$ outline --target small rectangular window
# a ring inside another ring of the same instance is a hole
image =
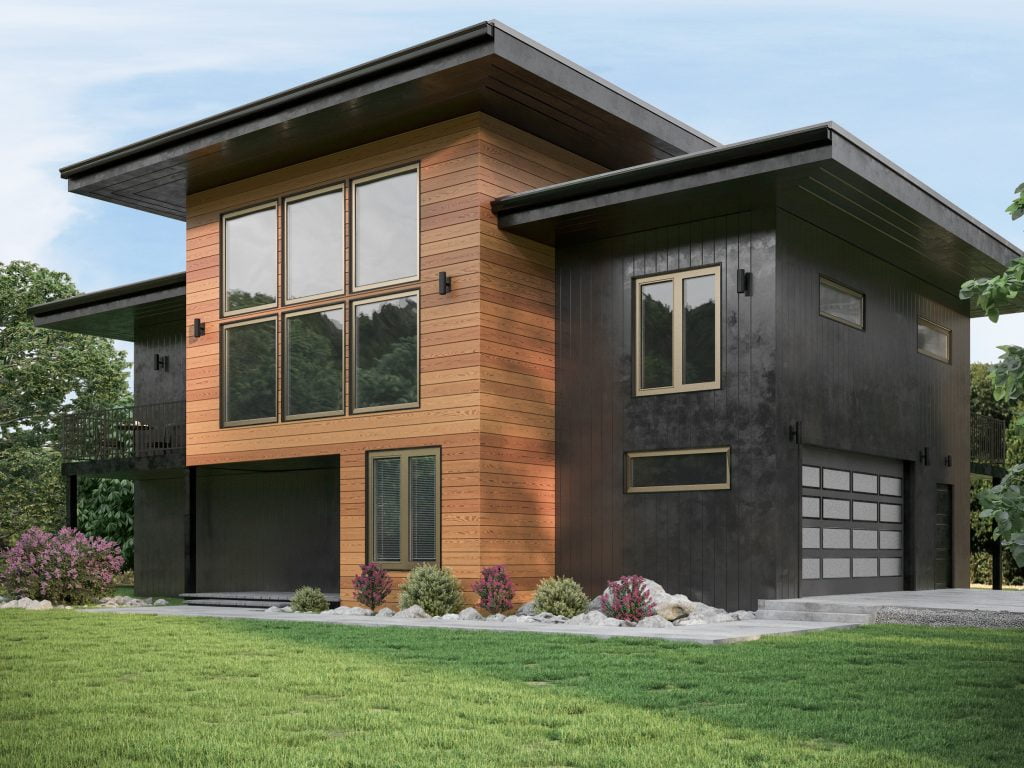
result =
[[[636,395],[649,395],[698,390],[717,389],[720,385],[720,349],[721,345],[720,298],[720,270],[718,266],[638,279],[635,285],[636,320],[635,359]]]
[[[222,219],[223,277],[223,314],[234,314],[277,305],[277,204],[267,206],[226,215]]]
[[[730,448],[718,448],[660,451],[632,452],[626,455],[626,489],[627,493],[650,492],[717,490],[730,489]]]
[[[342,414],[344,409],[344,307],[333,307],[285,314],[284,355],[284,418],[311,417]]]
[[[418,404],[418,369],[419,365],[418,334],[418,293],[355,303],[353,348],[354,388],[353,410],[379,410],[414,406]]]
[[[289,198],[285,203],[285,239],[284,258],[285,298],[288,303],[342,292],[344,288],[344,187],[335,187]]]
[[[397,569],[407,569],[418,563],[439,561],[439,531],[440,487],[439,476],[440,450],[435,448],[372,452],[368,454],[369,486],[368,506],[369,512],[370,551],[372,560]]]
[[[222,418],[225,425],[256,424],[277,421],[277,318],[268,318],[224,327],[222,339]]]
[[[410,167],[354,181],[354,225],[353,290],[400,283],[419,278],[419,220],[420,216],[418,167]]]
[[[951,344],[951,331],[943,327],[922,318],[918,318],[917,327],[917,349],[922,354],[943,362],[950,362]]]
[[[819,279],[819,315],[858,329],[864,329],[864,294],[823,277]]]

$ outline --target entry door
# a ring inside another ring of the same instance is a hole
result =
[[[936,488],[934,585],[936,589],[948,588],[952,586],[952,486],[939,483]]]
[[[808,596],[860,592],[902,590],[903,586],[904,481],[902,461],[807,446],[801,448],[801,571],[800,594]]]

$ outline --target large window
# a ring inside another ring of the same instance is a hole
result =
[[[635,385],[638,396],[718,388],[720,384],[720,369],[721,325],[719,308],[720,298],[720,268],[716,266],[636,280],[636,295]]]
[[[223,327],[222,405],[223,421],[226,425],[253,424],[275,421],[277,417],[277,318],[270,318]]]
[[[223,220],[223,304],[224,314],[236,313],[277,305],[277,208],[274,204],[257,209],[252,209],[225,216]]]
[[[418,277],[419,265],[419,175],[416,166],[357,180],[354,184],[354,243],[353,290],[404,282]]]
[[[439,539],[439,505],[440,498],[439,477],[440,449],[430,448],[397,451],[375,452],[368,454],[368,503],[371,558],[375,561],[393,568],[411,568],[414,564],[438,561]]]
[[[922,318],[918,318],[917,325],[917,348],[920,353],[933,358],[942,362],[950,362],[951,340],[951,330]]]
[[[418,404],[418,294],[406,295],[355,303],[353,339],[354,394],[353,411],[409,407]]]
[[[730,485],[730,450],[724,448],[635,452],[626,454],[626,492],[631,493],[728,489]]]
[[[288,303],[325,295],[341,293],[344,289],[344,188],[340,186],[290,198],[285,201],[285,248],[284,252],[285,298]]]
[[[823,277],[819,278],[819,315],[858,329],[864,329],[864,294]]]
[[[344,413],[344,307],[332,307],[285,314],[284,403],[284,418],[336,415]]]

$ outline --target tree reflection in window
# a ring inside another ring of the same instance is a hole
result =
[[[291,416],[339,413],[343,410],[344,378],[344,309],[337,308],[286,316],[285,338],[286,348],[286,415]]]
[[[358,409],[416,404],[418,400],[418,303],[416,295],[358,304],[355,313],[355,390],[354,407]]]

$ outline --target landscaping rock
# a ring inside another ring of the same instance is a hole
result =
[[[281,612],[282,609],[278,606],[274,605],[272,605],[265,610],[266,613],[276,613]]]
[[[741,610],[729,614],[735,620],[751,620],[756,618],[755,613],[751,611]]]
[[[609,617],[597,610],[591,610],[585,613],[580,614],[567,620],[566,623],[570,625],[597,626],[621,626],[622,622],[612,617]]]
[[[501,622],[505,621],[507,617],[502,614],[495,614],[488,616],[485,620],[489,622]]]
[[[408,608],[401,610],[395,614],[395,618],[412,618],[423,619],[430,618],[430,616],[420,605],[413,605]]]
[[[342,616],[372,616],[373,612],[368,608],[361,606],[338,606],[340,607],[324,612]]]
[[[473,607],[465,608],[457,614],[458,619],[465,621],[476,621],[483,620],[484,617]]]
[[[160,598],[155,600],[152,605],[156,606],[161,607],[169,605],[168,601],[164,599]]]
[[[549,624],[556,624],[565,623],[569,620],[563,616],[553,614],[549,612],[541,612],[532,616],[533,621]]]
[[[51,601],[45,599],[40,601],[25,597],[19,599],[13,600],[0,604],[0,609],[13,608],[20,608],[28,610],[49,610],[53,608]]]
[[[146,607],[152,605],[152,599],[145,600],[122,595],[100,598],[99,605],[103,607]]]
[[[293,613],[294,612],[293,608],[289,605],[286,605],[281,608],[281,612],[289,613]]]
[[[460,619],[460,615],[456,613],[448,613],[438,617],[434,617],[434,618],[443,620],[448,621],[455,621]]]
[[[529,601],[521,606],[516,612],[515,616],[531,616],[538,612],[537,611],[535,601]]]
[[[669,621],[660,615],[642,618],[637,624],[637,628],[645,628],[672,629],[674,625]]]
[[[377,617],[386,618],[395,616],[395,611],[392,609],[386,607],[379,610],[376,615]]]

